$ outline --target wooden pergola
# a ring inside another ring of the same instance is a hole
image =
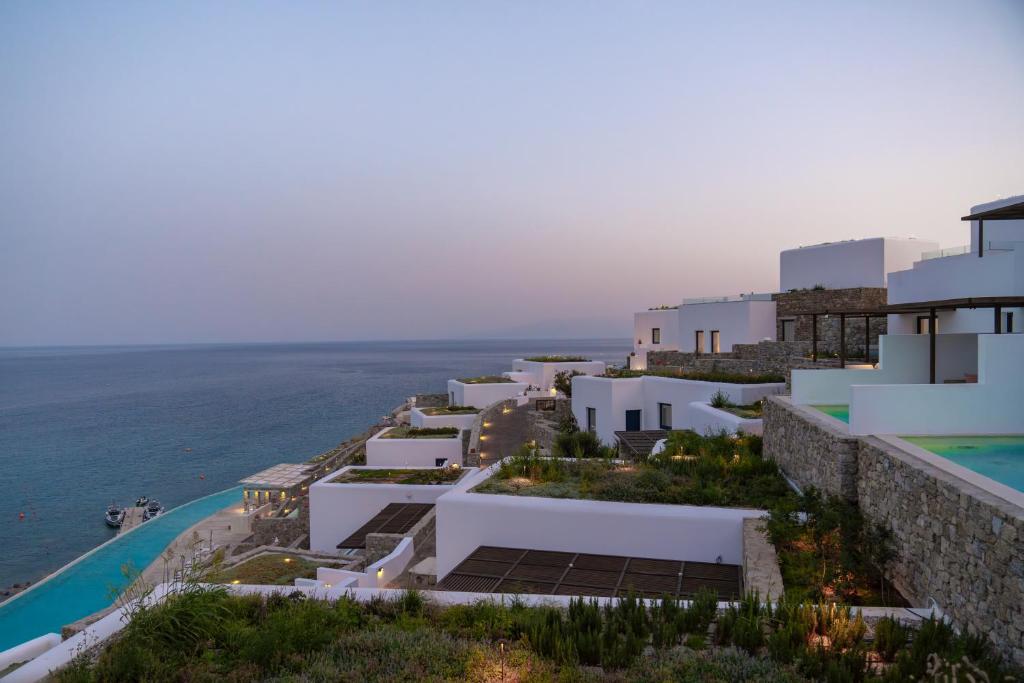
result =
[[[1006,296],[1002,297],[974,297],[914,302],[887,305],[876,311],[848,310],[832,311],[828,310],[810,311],[794,314],[812,316],[812,361],[817,362],[817,317],[835,315],[840,318],[840,367],[846,366],[845,338],[846,317],[865,317],[865,348],[868,348],[870,318],[902,314],[927,314],[929,322],[929,361],[930,383],[934,384],[936,379],[936,322],[938,312],[942,310],[973,309],[991,308],[994,312],[993,333],[1002,334],[1002,309],[1024,307],[1024,296]]]

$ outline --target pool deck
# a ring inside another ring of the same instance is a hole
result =
[[[250,519],[244,515],[242,505],[238,503],[222,509],[207,517],[185,530],[174,539],[155,560],[142,571],[141,578],[149,584],[153,586],[166,581],[176,568],[181,566],[182,558],[191,557],[193,548],[209,549],[212,538],[213,549],[239,543],[251,535]],[[117,607],[115,603],[103,609],[64,626],[61,635],[66,638],[110,613]]]

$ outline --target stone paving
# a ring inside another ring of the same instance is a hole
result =
[[[510,412],[496,411],[495,415],[487,420],[490,426],[482,428],[481,432],[480,453],[480,467],[486,467],[512,454],[530,439],[529,405],[513,408]]]

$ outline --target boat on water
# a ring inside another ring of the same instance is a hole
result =
[[[112,528],[120,528],[126,515],[126,511],[116,504],[112,503],[107,509],[105,516],[105,523]]]
[[[147,496],[140,496],[135,503],[135,507],[147,507],[149,500]]]
[[[143,513],[143,520],[147,521],[158,516],[164,512],[164,507],[155,499],[149,500]]]

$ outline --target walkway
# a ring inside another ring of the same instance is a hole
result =
[[[512,455],[529,440],[529,405],[514,408],[507,413],[500,412],[489,420],[489,425],[481,430],[480,455],[480,466],[485,467],[495,463],[501,459]]]

